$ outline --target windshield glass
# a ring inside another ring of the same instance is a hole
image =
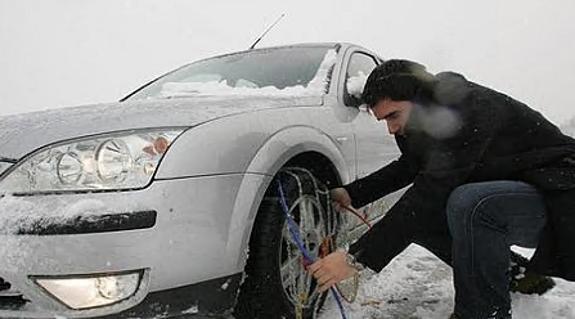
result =
[[[319,95],[327,92],[331,72],[336,60],[336,51],[327,47],[288,47],[257,50],[208,59],[193,63],[183,67],[162,77],[129,96],[126,100],[184,97],[202,95]]]

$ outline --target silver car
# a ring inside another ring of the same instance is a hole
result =
[[[152,81],[117,103],[85,106],[9,116],[0,119],[0,318],[117,318],[234,316],[238,318],[309,318],[319,311],[326,295],[318,294],[315,281],[307,274],[298,243],[286,220],[293,220],[302,243],[314,259],[354,240],[367,229],[357,218],[332,210],[327,190],[366,175],[397,157],[395,142],[358,100],[365,78],[382,59],[365,49],[351,44],[323,43],[256,49],[219,56],[191,63]],[[383,215],[393,199],[389,197],[361,210],[372,221]]]

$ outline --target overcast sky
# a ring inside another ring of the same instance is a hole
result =
[[[426,64],[431,71],[452,70],[461,72],[471,79],[507,93],[541,111],[558,125],[575,116],[575,42],[575,0],[485,0],[385,1],[293,0],[289,1],[147,0],[0,0],[0,115],[51,108],[114,101],[155,77],[188,62],[213,55],[246,49],[263,30],[283,12],[287,16],[259,45],[266,46],[303,42],[344,41],[362,45],[378,53],[385,58],[409,58]]]

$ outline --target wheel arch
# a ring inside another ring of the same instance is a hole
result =
[[[247,184],[240,187],[233,210],[231,225],[245,225],[240,233],[230,233],[229,245],[235,246],[227,250],[239,252],[236,265],[237,269],[243,269],[246,263],[250,239],[253,232],[253,225],[260,205],[267,192],[271,190],[270,185],[275,175],[284,167],[296,166],[308,169],[329,187],[333,187],[349,180],[349,171],[343,156],[336,143],[328,135],[313,127],[299,126],[283,129],[275,134],[262,146],[254,157],[248,168],[247,173],[257,173],[266,175],[260,184],[255,186]],[[245,183],[250,183],[248,178]]]

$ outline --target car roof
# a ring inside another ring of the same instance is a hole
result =
[[[297,47],[305,48],[320,47],[331,48],[335,48],[338,50],[342,48],[352,47],[357,47],[362,48],[359,46],[354,44],[343,42],[319,42],[315,43],[300,43],[283,45],[264,47],[231,52],[219,55],[209,57],[194,61],[192,63],[200,62],[201,61],[216,58],[220,58],[232,55],[245,53],[250,52],[279,49],[286,48],[299,48]]]

